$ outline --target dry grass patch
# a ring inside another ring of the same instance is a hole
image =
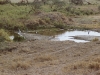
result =
[[[99,39],[97,38],[95,38],[91,41],[96,42],[94,41],[99,41]]]
[[[71,64],[66,67],[63,68],[67,71],[78,70],[85,70],[83,71],[90,70],[95,70],[93,71],[97,70],[95,71],[100,70],[100,58],[97,59],[85,61],[80,61],[76,62],[73,64]]]
[[[91,63],[87,63],[87,65],[88,69],[99,70],[100,68],[100,63],[96,62],[89,62]]]
[[[41,62],[52,61],[54,58],[52,56],[48,55],[41,55],[37,57],[34,59],[36,62]]]
[[[80,24],[82,25],[76,25],[72,26],[73,28],[84,29],[82,30],[87,29],[99,29],[100,27],[100,25],[98,24]]]
[[[90,24],[86,25],[83,25],[87,28],[92,29],[96,29],[100,28],[100,25],[98,24]]]
[[[20,56],[15,56],[13,60],[11,61],[10,62],[10,68],[13,70],[18,70],[22,69],[23,70],[27,70],[31,65],[31,61],[30,60],[25,58],[26,57]]]
[[[56,58],[54,57],[53,56],[44,54],[45,55],[36,56],[33,61],[33,63],[34,67],[38,67],[40,68],[43,67],[41,68],[51,66],[57,64],[57,61],[53,60]]]
[[[31,65],[31,63],[27,61],[19,61],[15,62],[12,62],[11,67],[12,70],[20,70],[18,69],[27,70]]]
[[[17,71],[20,70],[26,70],[30,68],[32,64],[31,63],[31,59],[28,59],[24,57],[26,56],[16,55],[12,55],[12,53],[9,53],[10,56],[5,57],[1,57],[0,60],[0,70],[4,69],[5,70]]]
[[[99,57],[93,58],[93,61],[100,63],[100,57],[98,56]]]

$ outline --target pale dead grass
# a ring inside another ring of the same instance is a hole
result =
[[[65,73],[66,72],[74,70],[80,70],[84,71],[88,70],[92,70],[96,71],[100,70],[100,57],[96,57],[91,59],[90,59],[86,61],[78,61],[74,63],[72,63],[70,64],[65,67],[64,68]],[[81,74],[83,74],[82,72]]]
[[[3,66],[0,65],[0,70],[14,70],[12,71],[21,70],[26,70],[31,67],[31,61],[25,58],[23,58],[25,57],[20,55],[18,56],[16,55],[12,56],[12,54],[13,53],[9,53],[11,56],[10,57],[6,57],[6,61],[4,57],[3,59],[1,56],[0,61],[1,61],[0,64],[3,64],[1,65]]]
[[[92,41],[95,42],[100,40],[98,38],[94,38]]]
[[[83,24],[79,25],[74,25],[74,27],[81,29],[99,29],[100,27],[100,25],[98,24]]]
[[[21,70],[26,70],[31,66],[30,62],[26,61],[19,61],[15,62],[12,62],[11,65],[10,69],[14,70],[18,70],[23,69]]]
[[[55,58],[50,55],[48,55],[44,54],[46,55],[41,55],[34,58],[35,61],[38,62],[42,62],[51,61]]]
[[[8,63],[10,63],[9,68],[13,70],[18,70],[23,69],[21,70],[26,70],[31,67],[32,64],[31,59],[32,58],[28,59],[23,56],[19,55],[20,56],[14,56],[14,57],[11,62]]]
[[[99,56],[95,58],[93,58],[93,61],[95,61],[99,63],[100,63],[100,57]]]
[[[85,25],[82,25],[85,27],[91,29],[96,29],[100,28],[100,25],[98,24],[89,24]]]
[[[35,66],[34,67],[40,68],[47,67],[55,65],[57,65],[59,62],[55,56],[53,56],[45,54],[41,55],[41,53],[38,57],[37,55],[32,62],[34,63],[31,63]]]

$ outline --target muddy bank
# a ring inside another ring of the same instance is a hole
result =
[[[47,36],[38,34],[26,33],[20,33],[20,35],[21,35],[27,40],[31,40],[29,41],[34,40],[49,40],[53,38],[53,36]]]

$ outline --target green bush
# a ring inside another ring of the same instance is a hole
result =
[[[58,23],[54,23],[55,28],[65,29],[66,26],[64,26],[66,25],[60,22]]]
[[[100,40],[97,38],[95,38],[91,41],[95,41],[93,42],[98,41]]]
[[[11,41],[9,37],[9,35],[4,29],[0,29],[0,42],[7,41]]]

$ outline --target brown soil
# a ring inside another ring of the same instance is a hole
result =
[[[98,42],[80,43],[77,43],[69,41],[61,42],[54,41],[40,40],[36,40],[34,41],[30,41],[11,43],[1,43],[0,46],[1,46],[0,51],[0,75],[100,75],[100,49],[100,44],[99,40]]]

